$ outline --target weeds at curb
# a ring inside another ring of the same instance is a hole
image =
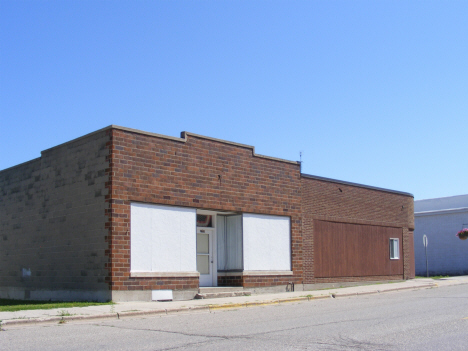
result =
[[[68,312],[69,311],[64,310],[62,310],[58,312],[58,316],[64,317],[65,316],[71,316],[73,315]]]

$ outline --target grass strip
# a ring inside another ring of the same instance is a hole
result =
[[[24,300],[4,299],[0,299],[0,312],[13,312],[23,310],[51,309],[60,308],[85,307],[91,306],[106,305],[113,305],[113,302],[106,302],[102,303],[98,302],[69,302],[47,301]]]

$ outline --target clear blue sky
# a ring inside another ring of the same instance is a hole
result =
[[[40,151],[112,124],[174,136],[186,131],[256,146],[256,153],[293,160],[303,151],[303,172],[310,174],[409,192],[417,199],[467,194],[468,166],[467,155],[468,107],[468,1],[36,1],[1,0],[0,5],[0,170],[40,156]]]

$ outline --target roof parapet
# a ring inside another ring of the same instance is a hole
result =
[[[185,142],[186,140],[187,142],[188,136],[191,136],[204,139],[222,143],[240,147],[251,149],[254,157],[258,157],[276,161],[288,163],[297,165],[301,165],[299,161],[292,161],[279,158],[262,155],[256,153],[255,151],[255,147],[249,145],[238,143],[210,137],[204,136],[189,132],[183,131],[185,132],[181,132],[181,138],[183,138]]]
[[[355,183],[328,178],[317,176],[301,173],[301,177],[313,179],[321,181],[323,181],[352,186],[359,187],[367,189],[379,191],[391,193],[402,195],[409,196],[414,198],[414,195],[410,193],[393,190],[389,189],[371,186],[357,183]]]
[[[88,137],[94,134],[105,131],[111,129],[115,129],[129,132],[144,135],[170,140],[183,143],[187,142],[189,136],[200,138],[213,141],[244,148],[251,149],[253,157],[257,157],[275,161],[297,165],[301,164],[297,161],[292,161],[279,158],[262,155],[256,153],[254,146],[228,141],[221,139],[214,138],[196,134],[194,133],[183,131],[180,138],[166,135],[143,131],[141,130],[124,127],[116,125],[110,125],[106,127],[87,134],[50,148],[42,151],[41,154],[55,148],[63,146],[69,143],[72,143],[84,138]]]

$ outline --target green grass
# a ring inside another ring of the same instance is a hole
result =
[[[102,305],[112,305],[115,303],[111,302],[100,303],[98,302],[57,302],[37,301],[5,299],[0,299],[0,312],[13,312],[23,310],[49,309],[63,308],[82,307]]]
[[[70,314],[68,311],[64,310],[62,310],[58,312],[58,316],[64,317],[65,316],[71,316],[74,314]]]

